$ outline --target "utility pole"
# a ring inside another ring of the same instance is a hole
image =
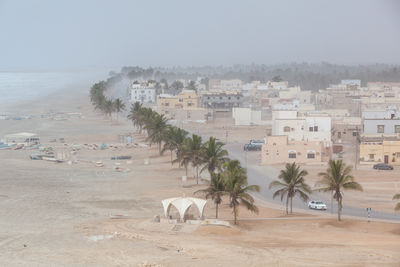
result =
[[[247,170],[247,150],[245,150],[245,167]]]
[[[357,169],[358,157],[358,152],[360,145],[360,139],[358,126],[356,126],[356,138],[355,153],[355,164],[354,162],[355,169]]]

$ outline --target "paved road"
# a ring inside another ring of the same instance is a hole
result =
[[[248,178],[249,184],[255,184],[260,186],[261,190],[257,195],[262,199],[266,201],[278,204],[282,204],[279,197],[274,200],[272,197],[273,191],[268,188],[269,183],[277,178],[279,171],[276,169],[268,166],[264,166],[263,169],[268,171],[261,171],[258,165],[258,157],[261,152],[243,152],[243,144],[229,144],[225,147],[228,150],[230,157],[240,160],[241,164],[247,168]],[[329,193],[324,193],[314,192],[312,198],[324,201],[327,205],[327,211],[322,211],[320,212],[337,213],[337,208],[336,201],[331,202],[331,198]],[[343,208],[343,215],[348,215],[356,217],[367,218],[366,207],[357,207],[345,205]],[[373,219],[396,221],[400,222],[400,214],[372,210],[371,217]],[[308,209],[307,204],[297,197],[293,199],[293,207],[303,209]],[[332,208],[330,207],[332,202]]]
[[[260,186],[260,192],[253,194],[266,202],[283,205],[285,204],[280,201],[280,198],[273,199],[272,196],[274,191],[269,189],[268,186],[272,180],[276,180],[279,174],[279,170],[269,166],[263,166],[263,170],[261,171],[258,164],[258,158],[261,153],[256,151],[248,152],[243,151],[243,144],[235,143],[229,143],[229,141],[225,147],[231,158],[239,160],[242,166],[247,167],[248,181],[249,184],[258,185]],[[325,202],[327,206],[327,211],[317,211],[326,213],[337,214],[337,205],[335,200],[331,201],[331,197],[329,193],[313,192],[312,199],[320,200]],[[391,213],[382,211],[372,210],[370,214],[371,216],[371,220],[383,220],[400,223],[400,214],[395,212]],[[367,220],[367,216],[366,207],[357,207],[344,205],[342,209],[342,214],[345,215],[362,218]],[[297,197],[293,198],[293,207],[298,209],[309,210],[307,204]],[[204,141],[208,140],[210,136],[206,134],[202,134],[196,131],[195,134],[200,135]],[[186,129],[190,134],[191,130]]]

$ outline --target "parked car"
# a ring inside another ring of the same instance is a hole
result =
[[[379,170],[393,170],[393,166],[392,166],[388,164],[382,163],[377,164],[373,165],[373,168]]]
[[[254,144],[245,144],[244,146],[244,150],[247,151],[261,151],[262,146]]]
[[[255,145],[261,146],[266,143],[264,141],[256,140],[250,140],[250,144]]]
[[[311,209],[322,210],[326,210],[327,208],[326,204],[321,201],[311,201],[308,203],[308,207]]]
[[[264,141],[252,140],[250,140],[249,144],[245,144],[244,146],[244,150],[247,151],[261,151],[262,147],[262,146],[264,143]]]

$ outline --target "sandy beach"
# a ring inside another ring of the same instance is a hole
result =
[[[239,225],[230,227],[159,223],[154,221],[154,217],[163,213],[160,200],[170,197],[190,196],[205,185],[196,185],[192,178],[183,186],[181,179],[184,169],[170,163],[170,155],[158,156],[157,148],[148,146],[144,136],[135,132],[131,124],[124,119],[111,121],[94,112],[89,102],[87,88],[75,88],[68,92],[56,92],[44,100],[27,103],[11,108],[9,112],[32,115],[32,119],[20,120],[0,120],[0,135],[17,132],[33,132],[39,134],[42,143],[64,153],[75,150],[76,164],[29,160],[30,150],[0,150],[0,251],[1,266],[400,266],[400,224],[357,220],[346,218],[338,223],[335,218],[321,213],[296,213],[290,216],[284,214],[283,207],[257,201],[260,211],[257,216],[240,208]],[[388,211],[395,205],[389,201],[392,195],[388,190],[397,185],[395,173],[383,178],[386,182],[377,185],[370,171],[362,169],[356,172],[365,186],[364,198],[357,194],[349,194],[349,203],[369,202],[377,198],[376,207]],[[131,133],[137,146],[127,146],[118,143],[118,134]],[[232,214],[225,198],[220,213],[221,219],[231,221]],[[231,129],[230,139],[239,142],[247,139],[246,133]],[[205,209],[205,218],[214,218],[215,206],[210,200]],[[53,119],[55,114],[81,113],[80,117],[71,117],[61,120]],[[224,128],[219,131],[197,126],[210,134],[214,134],[223,140]],[[111,161],[111,157],[130,155],[132,160]],[[310,169],[310,184],[315,181],[316,174],[321,168]],[[108,149],[93,149],[93,145],[108,144]],[[256,133],[262,138],[266,130],[256,129]],[[94,162],[103,162],[104,167],[96,167]],[[115,219],[115,215],[123,215],[122,219]],[[59,138],[65,138],[65,143],[59,142]],[[194,176],[191,168],[188,175]],[[115,171],[117,166],[123,171]]]

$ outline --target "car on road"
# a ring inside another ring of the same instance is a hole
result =
[[[244,150],[247,151],[261,151],[262,147],[262,145],[266,142],[262,141],[254,140],[250,140],[250,142],[249,143],[244,145]]]
[[[308,207],[311,209],[322,210],[326,210],[327,208],[326,204],[321,201],[311,201],[308,203]]]
[[[377,164],[373,165],[373,169],[382,170],[393,170],[393,166],[392,166],[388,164],[382,163]]]
[[[245,144],[244,147],[244,151],[261,151],[262,146],[257,145],[253,144]]]

